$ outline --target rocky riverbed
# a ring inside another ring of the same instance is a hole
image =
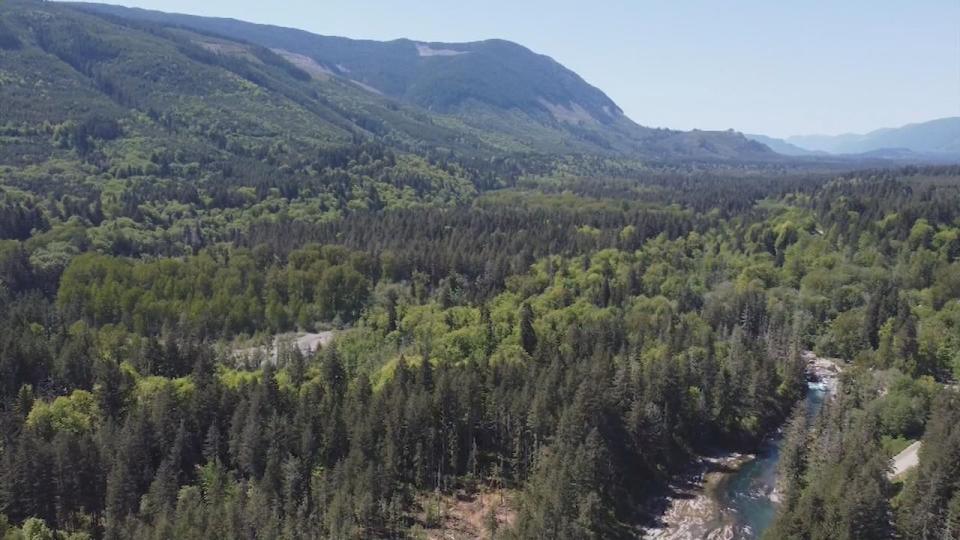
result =
[[[672,486],[665,511],[660,517],[658,525],[643,530],[643,538],[661,540],[727,540],[757,538],[773,519],[777,500],[776,485],[776,469],[779,458],[780,435],[777,434],[762,445],[755,454],[731,453],[702,457],[691,472]],[[803,357],[807,365],[809,391],[806,400],[811,416],[817,414],[823,401],[836,392],[841,367],[839,361],[818,357],[811,352],[804,352]]]

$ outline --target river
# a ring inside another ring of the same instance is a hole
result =
[[[720,508],[721,522],[729,524],[735,534],[734,538],[757,538],[772,524],[776,511],[775,491],[782,438],[778,437],[767,441],[757,453],[755,458],[743,464],[739,470],[726,476],[721,480],[715,493],[715,498]],[[815,416],[819,411],[827,395],[827,386],[820,382],[811,382],[805,400],[809,419]]]
[[[753,455],[729,454],[703,459],[704,471],[693,489],[679,490],[662,517],[663,527],[647,529],[645,537],[660,540],[734,540],[759,538],[772,523],[776,512],[776,492],[777,468],[780,455],[781,435],[777,435],[767,440]],[[837,368],[831,361],[811,357],[807,363],[818,381],[808,383],[808,391],[805,400],[809,419],[818,414],[825,400],[835,389]]]

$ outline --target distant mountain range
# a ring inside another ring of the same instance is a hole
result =
[[[782,159],[768,148],[733,131],[678,131],[643,127],[629,119],[609,97],[554,60],[509,41],[493,40],[469,43],[429,43],[404,39],[384,42],[315,35],[305,31],[227,19],[199,17],[96,4],[8,0],[0,5],[0,69],[13,80],[31,81],[54,90],[37,93],[14,86],[0,87],[11,120],[63,122],[69,115],[97,113],[132,120],[145,111],[171,116],[181,112],[242,137],[260,137],[265,132],[292,136],[306,132],[335,142],[363,136],[406,148],[444,148],[479,154],[512,152],[608,154],[648,159],[765,161]],[[250,91],[238,91],[238,78]]]
[[[747,137],[766,145],[778,153],[791,156],[840,155],[853,155],[859,157],[904,160],[920,158],[937,159],[960,158],[960,117],[949,117],[895,128],[879,129],[865,134],[819,135],[791,136],[785,139],[778,139],[760,135],[747,135]]]
[[[776,138],[757,134],[745,134],[746,137],[757,142],[764,144],[775,152],[787,156],[808,156],[827,155],[827,152],[809,150],[790,143],[783,139]]]

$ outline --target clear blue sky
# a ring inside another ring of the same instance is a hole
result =
[[[487,0],[479,3],[450,0],[206,0],[107,0],[113,3],[199,15],[220,16],[300,28],[320,34],[383,40],[404,37],[426,41],[470,41],[496,37],[512,40],[556,59],[611,96],[639,124],[677,128],[734,129],[780,136],[796,134],[858,132],[947,116],[960,116],[960,0]]]

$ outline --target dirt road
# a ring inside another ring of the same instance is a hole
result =
[[[905,449],[892,459],[893,468],[888,477],[892,479],[903,475],[918,464],[919,460],[918,452],[921,446],[921,441],[916,441]]]

